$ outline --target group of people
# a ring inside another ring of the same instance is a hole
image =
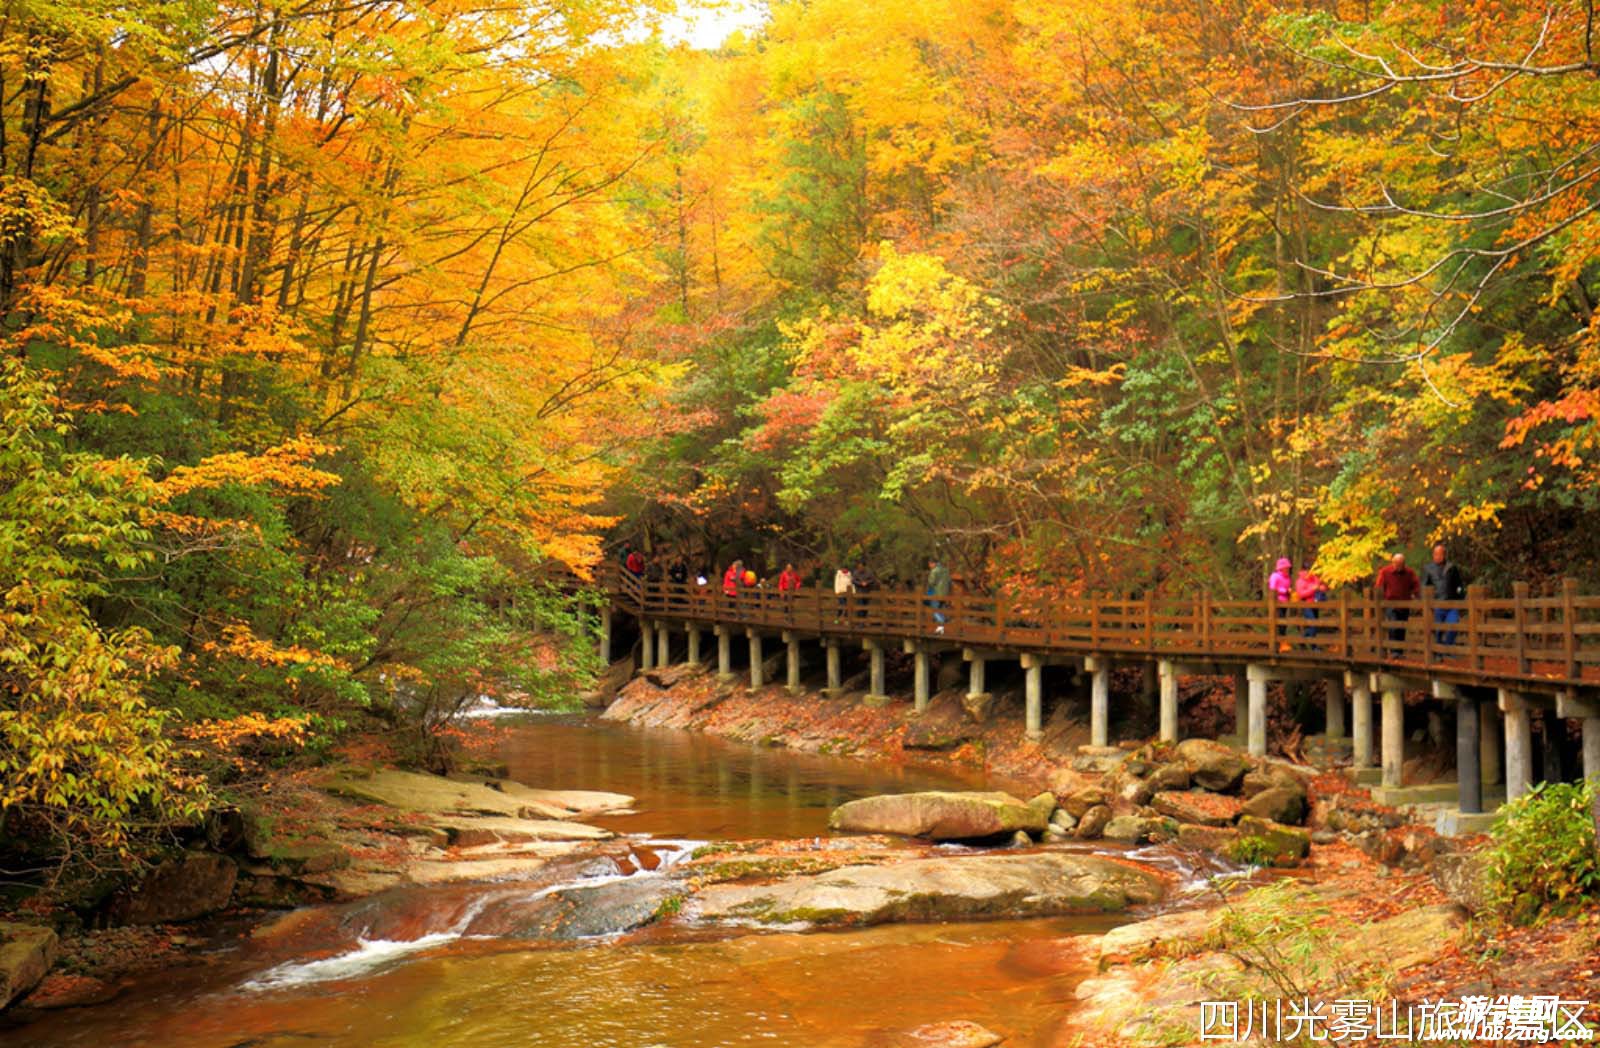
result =
[[[870,594],[883,588],[879,578],[862,559],[842,564],[834,572],[833,591],[838,599],[838,622],[845,618],[849,594]],[[939,558],[930,558],[924,592],[936,625],[936,632],[943,633],[947,620],[945,608],[952,589],[952,574]],[[767,588],[765,581],[741,559],[735,559],[724,571],[721,578],[721,592],[726,598],[737,599],[744,591]],[[620,558],[623,568],[637,579],[661,580],[663,573],[638,550],[629,545],[622,548]],[[786,562],[776,579],[776,590],[783,595],[794,595],[804,586],[803,578],[793,562]],[[664,573],[666,581],[685,586],[691,578],[686,558],[678,557],[670,561]],[[694,583],[699,586],[710,585],[705,571],[694,572]]]
[[[1446,548],[1441,542],[1433,547],[1431,559],[1420,576],[1406,564],[1404,553],[1397,553],[1377,572],[1374,582],[1374,597],[1386,603],[1405,602],[1420,599],[1426,586],[1436,600],[1454,602],[1465,599],[1466,589],[1463,572],[1448,556]],[[1282,605],[1294,600],[1309,605],[1328,599],[1328,587],[1309,566],[1292,575],[1292,562],[1286,557],[1278,560],[1267,582],[1268,591]],[[1387,632],[1391,641],[1404,642],[1409,609],[1391,606],[1384,609],[1385,619],[1391,623]],[[1452,606],[1435,608],[1433,614],[1436,626],[1454,626],[1460,622],[1460,608]],[[1458,637],[1456,629],[1437,629],[1434,638],[1441,645],[1453,645]],[[1303,609],[1303,617],[1314,622],[1319,614],[1313,605]],[[1303,628],[1303,636],[1315,636],[1317,627],[1310,625]],[[1279,624],[1278,635],[1283,637],[1288,627]]]

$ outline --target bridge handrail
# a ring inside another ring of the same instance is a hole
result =
[[[983,593],[954,593],[937,601],[917,592],[889,590],[840,595],[816,586],[785,592],[766,586],[741,589],[735,598],[724,595],[718,578],[703,586],[644,579],[614,568],[601,574],[601,582],[616,601],[639,616],[832,636],[898,638],[989,649],[1111,655],[1124,654],[1195,661],[1269,660],[1365,671],[1446,671],[1458,676],[1576,686],[1600,684],[1600,596],[1581,595],[1570,579],[1554,595],[1534,597],[1526,584],[1518,584],[1510,597],[1491,597],[1475,586],[1463,600],[1384,601],[1346,590],[1323,602],[1221,599],[1208,596],[1066,597],[1046,603]]]

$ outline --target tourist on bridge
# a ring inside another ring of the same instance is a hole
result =
[[[642,578],[646,569],[646,563],[642,553],[630,546],[625,547],[624,562],[625,569],[637,578]]]
[[[1293,590],[1292,573],[1292,562],[1286,557],[1281,557],[1276,562],[1274,571],[1270,575],[1267,582],[1268,592],[1275,596],[1278,605],[1286,605],[1290,599]],[[1276,611],[1276,617],[1279,621],[1275,629],[1275,636],[1282,637],[1287,636],[1287,627],[1282,620],[1286,618],[1288,609],[1280,606]],[[1280,652],[1289,650],[1289,643],[1285,641],[1279,644]]]
[[[855,586],[851,570],[846,566],[840,566],[836,571],[833,584],[833,589],[838,601],[838,607],[835,621],[840,622],[845,617],[849,593],[855,592]]]
[[[1328,598],[1327,586],[1310,567],[1302,569],[1295,579],[1294,590],[1295,599],[1308,605],[1303,611],[1303,618],[1315,622],[1318,618],[1318,611],[1314,605]],[[1313,625],[1308,625],[1303,628],[1303,635],[1309,638],[1317,635],[1318,629]]]
[[[879,579],[864,562],[858,561],[851,574],[855,592],[869,595],[880,587]],[[861,607],[857,614],[859,618],[868,618],[868,607]]]
[[[792,562],[788,562],[778,577],[778,588],[781,593],[794,593],[801,588],[802,579]]]
[[[740,588],[744,585],[744,566],[742,560],[735,560],[728,568],[723,576],[722,589],[723,595],[728,598],[738,598]]]
[[[1408,601],[1417,599],[1421,591],[1420,582],[1416,573],[1405,562],[1404,554],[1396,553],[1391,557],[1391,562],[1378,571],[1374,587],[1379,600],[1390,602]],[[1390,607],[1384,609],[1384,618],[1402,624],[1389,628],[1388,634],[1391,641],[1403,642],[1406,634],[1405,621],[1409,616],[1409,609]],[[1402,655],[1402,649],[1391,649],[1391,654]]]
[[[937,625],[935,632],[942,634],[947,620],[942,611],[944,599],[949,597],[951,589],[951,576],[949,571],[938,558],[931,558],[928,563],[929,569],[925,593],[931,599],[926,602],[933,609],[933,617]]]
[[[1458,566],[1447,558],[1446,547],[1441,542],[1433,547],[1431,562],[1424,567],[1423,581],[1431,590],[1435,599],[1445,601],[1461,601],[1466,595],[1463,575]],[[1435,623],[1454,625],[1460,621],[1460,609],[1453,607],[1433,609]],[[1452,645],[1456,642],[1457,630],[1437,630],[1434,637],[1439,644]]]
[[[668,570],[668,580],[675,585],[685,585],[688,580],[688,568],[685,558],[679,557],[673,561]]]

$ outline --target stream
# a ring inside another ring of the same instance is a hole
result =
[[[251,937],[246,923],[223,927],[202,962],[144,978],[106,1004],[48,1012],[36,1023],[0,1033],[0,1043],[36,1046],[211,1048],[318,1046],[613,1048],[727,1048],[762,1045],[856,1048],[894,1044],[904,1030],[942,1020],[969,1019],[1006,1036],[1006,1048],[1044,1048],[1061,1043],[1056,1027],[1071,1008],[1073,985],[1088,972],[1055,944],[1065,936],[1104,931],[1128,917],[1084,917],[884,926],[840,931],[775,931],[703,926],[680,916],[619,936],[562,917],[582,898],[585,913],[656,904],[676,865],[704,841],[825,836],[830,808],[858,796],[925,789],[1007,788],[1009,784],[942,767],[893,766],[731,743],[698,733],[633,728],[578,716],[543,716],[502,722],[498,755],[516,780],[542,787],[616,791],[637,797],[635,813],[589,820],[623,835],[626,856],[553,863],[538,880],[398,889],[352,903],[308,908],[278,918],[272,935]],[[1199,876],[1171,853],[1145,848],[1136,856],[1192,882]]]

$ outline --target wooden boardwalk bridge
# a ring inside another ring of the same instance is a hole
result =
[[[1526,791],[1532,779],[1532,715],[1547,716],[1546,731],[1564,717],[1582,721],[1583,774],[1600,775],[1600,596],[1582,595],[1571,581],[1538,596],[1520,584],[1509,597],[1494,597],[1473,586],[1464,600],[1387,602],[1345,593],[1320,603],[1193,598],[1063,599],[1043,603],[959,593],[940,599],[895,590],[841,595],[813,588],[784,592],[764,587],[742,588],[730,598],[716,585],[673,584],[612,570],[602,580],[611,602],[602,612],[602,651],[609,656],[612,613],[630,614],[639,623],[644,668],[668,662],[673,633],[686,633],[688,658],[698,663],[703,633],[716,635],[719,674],[732,677],[732,640],[739,635],[750,647],[751,686],[763,686],[762,644],[769,637],[786,645],[788,685],[799,686],[804,645],[821,646],[834,693],[842,684],[841,655],[844,646],[864,648],[870,655],[870,698],[883,699],[885,651],[900,650],[914,657],[913,703],[920,712],[930,699],[931,656],[959,652],[969,667],[969,695],[985,694],[985,666],[992,660],[1016,660],[1024,669],[1026,730],[1032,738],[1042,733],[1043,667],[1070,664],[1090,677],[1090,734],[1095,746],[1109,743],[1109,669],[1114,662],[1153,662],[1157,666],[1160,738],[1178,739],[1178,680],[1192,674],[1232,674],[1236,682],[1237,735],[1255,756],[1266,752],[1266,690],[1272,681],[1320,680],[1326,683],[1326,735],[1343,738],[1348,700],[1357,775],[1374,766],[1373,696],[1380,696],[1379,761],[1372,773],[1381,789],[1399,794],[1404,742],[1404,690],[1424,690],[1456,710],[1459,813],[1482,812],[1486,778],[1492,789],[1503,771],[1508,798]]]

